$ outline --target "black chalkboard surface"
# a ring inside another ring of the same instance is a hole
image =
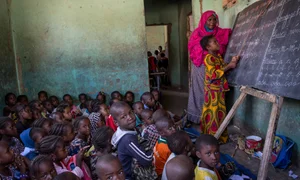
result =
[[[255,3],[248,7],[238,14],[232,34],[227,49],[226,54],[224,59],[228,62],[233,55],[240,55],[241,58],[237,68],[230,72],[227,78],[230,84],[239,85],[243,85],[256,88],[265,91],[282,96],[296,99],[300,99],[300,0],[263,0]]]

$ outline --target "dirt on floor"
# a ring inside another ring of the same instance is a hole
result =
[[[181,115],[187,107],[188,93],[184,92],[168,90],[162,90],[162,103],[165,108],[178,115]],[[253,174],[257,175],[259,170],[260,160],[248,154],[241,150],[237,149],[233,158],[239,163],[250,170]],[[293,164],[285,170],[275,169],[270,163],[267,172],[268,170],[268,178],[266,179],[273,180],[291,180],[294,178],[289,177],[289,171],[292,170],[295,174],[300,176],[300,172],[300,168]],[[237,137],[241,135],[247,136],[252,135],[245,129],[242,130],[235,126],[232,125],[228,127],[228,131],[231,137]],[[228,144],[221,145],[221,152],[226,154],[233,155],[237,142],[231,140]],[[199,125],[193,125],[194,129],[200,130]],[[300,177],[299,178],[296,179],[300,179]],[[233,139],[235,138],[230,138]]]

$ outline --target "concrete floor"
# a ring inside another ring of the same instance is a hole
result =
[[[178,115],[181,115],[187,107],[188,95],[188,93],[184,92],[177,91],[171,90],[162,90],[162,104],[164,108]],[[256,158],[254,158],[247,154],[245,152],[238,149],[235,154],[234,159],[241,164],[247,168],[251,170],[251,172],[257,175],[258,173],[259,168],[260,160]],[[270,163],[268,170],[268,179],[271,180],[293,180],[288,175],[289,170],[292,170],[295,174],[300,175],[300,168],[297,167],[292,165],[287,170],[283,170],[275,169]],[[232,142],[226,143],[228,144],[221,145],[221,152],[227,154],[231,155],[233,154],[235,149],[236,143],[231,141]],[[247,135],[249,135],[247,131],[248,130],[242,130],[232,125],[228,127],[228,131],[230,135],[236,136],[240,134]]]

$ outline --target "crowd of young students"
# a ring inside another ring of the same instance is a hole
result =
[[[48,97],[47,92],[43,91],[38,93],[38,100],[33,100],[29,102],[27,97],[23,95],[17,97],[12,93],[8,93],[5,97],[6,106],[3,110],[4,117],[0,117],[0,179],[6,180],[19,179],[85,179],[120,179],[161,179],[166,180],[181,179],[210,179],[214,180],[219,179],[217,168],[219,164],[220,155],[218,142],[212,135],[201,135],[194,146],[187,132],[180,130],[176,123],[180,118],[164,109],[159,101],[160,94],[156,89],[151,92],[144,92],[139,101],[135,102],[133,92],[127,92],[124,97],[117,90],[111,93],[109,106],[106,105],[106,93],[100,92],[95,99],[89,99],[85,93],[78,96],[80,103],[77,107],[73,102],[72,96],[68,94],[63,95],[63,101],[59,103],[59,99],[55,96]],[[202,159],[193,165],[192,159]]]

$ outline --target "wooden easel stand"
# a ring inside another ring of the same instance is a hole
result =
[[[273,104],[270,118],[264,146],[263,151],[263,155],[262,159],[260,163],[260,166],[258,174],[258,180],[265,180],[267,177],[268,171],[268,167],[273,145],[275,134],[277,128],[277,124],[279,117],[283,101],[283,97],[272,94],[254,89],[249,87],[243,86],[240,89],[241,93],[239,97],[236,101],[231,109],[225,118],[223,122],[214,136],[218,139],[227,127],[235,113],[236,113],[237,109],[242,103],[245,99],[246,96],[249,95],[271,102]]]

